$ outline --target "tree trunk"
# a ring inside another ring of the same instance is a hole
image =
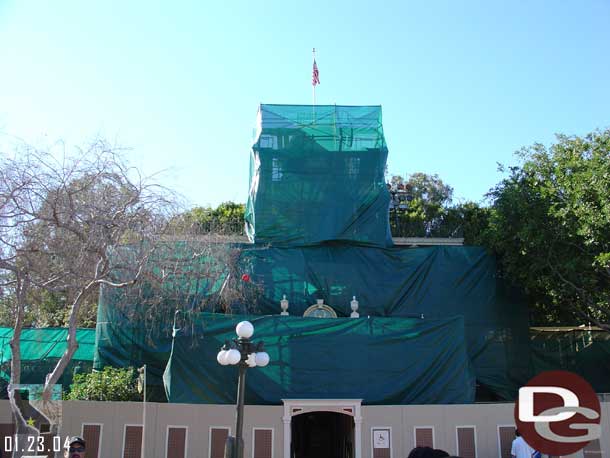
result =
[[[25,300],[29,285],[29,279],[25,276],[20,279],[21,275],[17,272],[16,303],[16,319],[12,337],[10,343],[12,353],[11,362],[10,378],[8,388],[8,396],[15,426],[15,435],[18,439],[18,444],[28,444],[28,437],[38,436],[38,431],[28,425],[17,403],[16,392],[20,384],[21,374],[21,363],[20,340],[23,326],[24,316]],[[14,450],[12,454],[14,458],[20,457],[25,453],[20,451]]]
[[[78,343],[76,339],[76,328],[78,315],[83,299],[93,284],[91,283],[79,291],[71,306],[70,315],[68,325],[67,346],[66,350],[61,357],[51,373],[47,374],[44,386],[43,399],[48,402],[51,399],[52,389],[66,369],[78,347]]]

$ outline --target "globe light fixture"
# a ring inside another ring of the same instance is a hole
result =
[[[223,349],[218,353],[217,358],[218,363],[222,365],[228,365],[228,360],[227,362],[226,358],[228,351]]]
[[[241,338],[249,339],[253,335],[254,331],[254,328],[252,324],[248,321],[241,321],[236,327],[236,334]]]
[[[270,360],[268,353],[264,352],[257,352],[255,356],[255,358],[256,366],[263,367],[267,366]]]
[[[239,363],[241,359],[241,354],[238,350],[234,349],[229,349],[226,355],[226,361],[231,365],[235,365]]]

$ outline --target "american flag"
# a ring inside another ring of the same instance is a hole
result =
[[[320,84],[319,73],[317,65],[315,59],[314,60],[313,65],[312,80],[312,84],[314,87],[319,84]]]

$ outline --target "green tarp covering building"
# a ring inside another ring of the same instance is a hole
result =
[[[388,151],[383,133],[381,106],[337,106],[279,105],[262,104],[259,108],[256,133],[250,159],[250,188],[246,214],[247,234],[253,242],[292,246],[317,244],[326,241],[350,241],[377,246],[388,246],[392,244],[388,220],[389,193],[386,188],[384,175]]]
[[[20,342],[22,367],[21,383],[28,384],[37,384],[44,383],[45,377],[51,371],[67,348],[67,328],[29,328],[22,330]],[[71,361],[58,382],[63,385],[63,389],[69,389],[74,373],[86,373],[92,370],[95,341],[95,329],[77,329],[76,338],[79,345]],[[10,341],[13,335],[13,328],[0,328],[0,378],[8,382],[10,375],[10,362],[12,355]]]
[[[423,314],[424,320],[440,320],[463,316],[466,350],[478,382],[503,399],[511,399],[519,386],[527,380],[530,373],[527,308],[523,300],[496,278],[495,259],[479,247],[377,248],[343,244],[312,247],[279,248],[242,245],[238,276],[247,272],[253,284],[261,286],[263,294],[257,299],[254,313],[262,315],[277,315],[281,312],[279,302],[285,294],[290,302],[289,313],[299,320],[306,308],[322,298],[341,317],[349,316],[351,299],[355,295],[360,303],[361,317],[420,318]],[[173,313],[157,319],[153,327],[146,319],[137,300],[127,301],[124,291],[104,288],[100,297],[97,328],[96,368],[108,364],[120,366],[148,364],[151,383],[159,385],[170,353]],[[185,311],[217,292],[217,286],[201,281],[196,277],[175,279],[181,284],[172,287],[187,292],[175,306]],[[193,266],[191,270],[206,269],[201,266]]]
[[[194,318],[202,303],[214,312],[214,300],[231,274],[233,279],[247,274],[253,288],[261,291],[252,302],[232,304],[232,312],[269,316],[260,323],[275,323],[280,310],[279,303],[284,295],[289,299],[290,325],[283,330],[288,347],[278,344],[279,349],[292,348],[290,360],[278,350],[279,361],[291,374],[302,366],[292,366],[297,359],[299,326],[314,326],[302,313],[320,298],[341,317],[349,316],[352,297],[359,299],[361,318],[353,321],[338,318],[334,326],[344,323],[349,332],[319,332],[321,356],[345,345],[345,339],[359,343],[361,349],[387,346],[387,354],[408,354],[409,377],[388,390],[381,389],[381,380],[369,380],[370,402],[419,403],[473,401],[474,382],[469,371],[473,370],[477,383],[503,399],[510,399],[530,374],[527,306],[497,279],[495,260],[480,247],[439,247],[419,248],[393,247],[388,221],[389,195],[385,182],[387,149],[379,106],[312,106],[263,104],[259,108],[256,132],[250,156],[250,189],[246,212],[246,231],[253,244],[229,246],[239,252],[237,267],[226,267],[218,248],[182,270],[188,274],[172,277],[162,288],[181,292],[178,298],[167,302],[161,316],[152,321],[136,295],[101,289],[95,366],[148,364],[151,383],[159,387],[172,344],[172,310],[181,310],[183,316]],[[188,339],[176,334],[165,386],[170,400],[181,400],[179,391],[194,402],[198,392],[199,402],[224,402],[232,398],[230,377],[211,384],[206,377],[223,373],[213,370],[218,343],[215,339],[198,341],[198,355],[206,355],[207,359],[195,358],[189,373],[185,365],[190,351],[184,344]],[[439,374],[438,383],[449,386],[448,373],[459,374],[458,380],[469,385],[446,397],[417,390],[399,395],[394,391],[426,380],[431,365],[447,363],[443,351],[457,347],[464,352]],[[436,348],[420,349],[440,341],[410,338],[413,329],[436,329],[442,322],[451,338]],[[177,242],[173,248],[169,244],[160,251],[180,263],[189,257],[185,243]],[[383,323],[405,338],[394,344],[382,337],[378,327]],[[351,376],[358,359],[347,367],[325,368],[338,378]],[[251,393],[252,399],[265,403],[279,402],[280,388],[267,396]],[[315,371],[312,366],[305,379],[315,387],[315,375],[324,378],[326,371]],[[207,385],[208,394],[193,389],[189,394],[181,387]],[[304,391],[289,383],[284,390],[306,396]],[[159,270],[164,260],[160,257],[149,268]],[[269,376],[278,385],[283,379],[278,376]],[[211,271],[214,275],[192,275]],[[202,324],[213,322],[208,315]],[[191,338],[201,339],[195,331]],[[220,316],[214,323],[224,322]]]
[[[578,328],[532,328],[530,332],[531,342],[532,365],[535,373],[550,370],[567,370],[578,374],[585,378],[598,393],[610,393],[610,333],[596,328],[582,326]]]
[[[443,320],[428,320],[399,318],[328,319],[274,316],[229,316],[217,314],[197,314],[190,325],[176,336],[164,378],[168,401],[174,402],[226,404],[234,402],[237,380],[235,367],[218,365],[215,354],[225,341],[235,337],[235,324],[247,318],[255,327],[255,340],[264,342],[271,359],[269,366],[248,371],[245,398],[249,404],[281,404],[281,399],[310,398],[326,399],[359,398],[366,404],[437,404],[470,403],[474,401],[474,375],[471,369],[465,343],[463,321],[460,317]]]

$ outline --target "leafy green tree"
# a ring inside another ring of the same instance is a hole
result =
[[[432,206],[442,207],[450,204],[453,196],[453,188],[442,181],[437,174],[431,175],[419,172],[417,172],[408,176],[407,180],[404,181],[405,190],[412,195],[414,199],[418,199]]]
[[[457,236],[463,236],[465,245],[487,245],[486,235],[488,230],[490,215],[491,211],[489,207],[482,206],[477,203],[468,201],[446,208],[443,213],[440,235],[444,237]]]
[[[540,324],[557,323],[570,323],[587,321],[609,330],[610,304],[610,130],[592,132],[584,137],[558,135],[556,143],[548,148],[538,143],[519,151],[523,165],[509,168],[509,176],[500,182],[489,194],[493,202],[488,230],[485,235],[487,245],[499,255],[502,274],[524,288],[534,305],[533,321]]]
[[[35,327],[39,328],[52,327],[67,327],[69,320],[69,303],[70,291],[58,292],[34,287],[29,288],[27,303],[24,312],[24,327]],[[92,328],[96,325],[98,291],[97,287],[83,302],[77,321],[77,327]],[[0,326],[7,327],[13,327],[15,314],[12,307],[14,300],[10,291],[6,291],[7,295],[0,298]]]
[[[195,207],[181,214],[174,219],[174,226],[188,228],[198,233],[239,234],[243,233],[245,209],[245,204],[240,204],[229,201],[220,204],[217,208],[205,207]]]
[[[74,378],[74,382],[71,386],[70,392],[65,396],[66,399],[71,400],[106,401],[138,401],[142,399],[142,395],[138,392],[138,375],[136,370],[132,367],[126,368],[115,368],[108,366],[101,371],[96,371],[86,374],[77,374]]]
[[[393,176],[390,182],[392,188],[391,192],[396,202],[390,215],[390,223],[393,235],[397,236],[418,237],[426,236],[433,237],[465,237],[465,244],[479,244],[482,240],[482,235],[487,225],[489,210],[473,202],[469,202],[452,205],[453,193],[453,188],[445,183],[436,175],[430,175],[418,172],[408,176],[406,180],[398,175]]]

